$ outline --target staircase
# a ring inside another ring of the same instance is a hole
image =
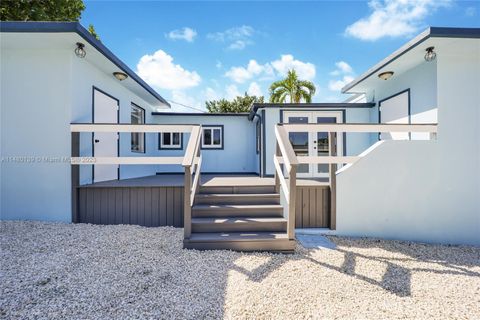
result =
[[[288,237],[287,230],[287,221],[284,217],[283,208],[280,204],[280,195],[275,193],[274,186],[260,185],[222,186],[207,186],[203,185],[195,196],[194,204],[191,211],[191,236],[184,240],[184,247],[191,249],[209,250],[214,249],[227,249],[239,251],[260,251],[293,252],[295,247],[295,240]]]

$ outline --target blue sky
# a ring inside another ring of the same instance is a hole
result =
[[[172,103],[173,109],[180,111],[193,111],[180,105],[203,109],[205,100],[224,98],[230,99],[236,95],[246,92],[268,96],[268,88],[272,81],[282,78],[288,69],[295,68],[301,77],[314,82],[318,88],[313,102],[343,101],[346,97],[340,94],[341,87],[429,26],[480,27],[480,1],[420,0],[380,1],[370,1],[240,2],[191,2],[139,1],[135,2],[117,1],[85,1],[86,7],[80,22],[85,26],[93,23],[104,44],[141,76],[164,97]]]

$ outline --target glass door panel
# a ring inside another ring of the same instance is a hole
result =
[[[316,142],[317,156],[329,156],[330,153],[329,148],[329,138],[327,132],[317,132]],[[324,175],[328,175],[329,171],[329,164],[318,164],[316,169],[318,174]],[[316,117],[316,123],[336,123],[337,121],[336,117]]]
[[[309,132],[289,132],[289,139],[293,147],[294,151],[297,156],[309,156]],[[288,123],[294,124],[303,123],[309,123],[309,116],[288,116]],[[309,173],[309,164],[300,164],[297,169],[297,173]]]

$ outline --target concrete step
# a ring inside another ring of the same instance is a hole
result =
[[[243,185],[241,186],[201,186],[199,192],[201,194],[259,194],[274,193],[276,187],[267,185]]]
[[[296,241],[288,239],[287,233],[277,232],[232,232],[230,233],[192,233],[189,239],[184,239],[184,248],[190,249],[207,250],[219,250],[223,249],[227,250],[244,251],[267,251],[289,253],[294,252]]]
[[[287,226],[287,220],[283,218],[275,218],[269,217],[255,218],[233,217],[227,218],[192,218],[192,232],[197,233],[227,232],[286,232]]]
[[[253,205],[260,204],[280,204],[280,195],[275,193],[259,194],[225,194],[222,193],[218,194],[197,194],[195,198],[195,204],[249,204]]]
[[[224,217],[222,218],[231,217],[265,217],[283,217],[283,207],[278,204],[270,204],[248,205],[238,205],[234,204],[230,205],[214,205],[200,204],[192,206],[192,217]]]

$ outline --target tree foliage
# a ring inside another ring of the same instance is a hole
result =
[[[237,96],[234,100],[230,101],[224,99],[208,101],[206,103],[206,107],[209,113],[236,113],[249,112],[253,103],[264,103],[264,97],[262,96],[256,97],[258,96],[249,96],[246,92],[244,96]]]
[[[93,36],[98,40],[100,41],[100,38],[98,34],[97,34],[95,29],[93,25],[91,23],[88,28],[89,33]]]
[[[270,86],[270,102],[275,103],[283,103],[287,102],[287,97],[290,97],[288,102],[293,103],[300,103],[303,99],[306,103],[310,103],[314,94],[316,90],[315,86],[312,82],[304,80],[300,80],[295,70],[289,70],[286,78],[275,82]]]
[[[0,20],[5,21],[79,21],[81,14],[85,8],[85,6],[82,0],[2,0],[0,3]]]

